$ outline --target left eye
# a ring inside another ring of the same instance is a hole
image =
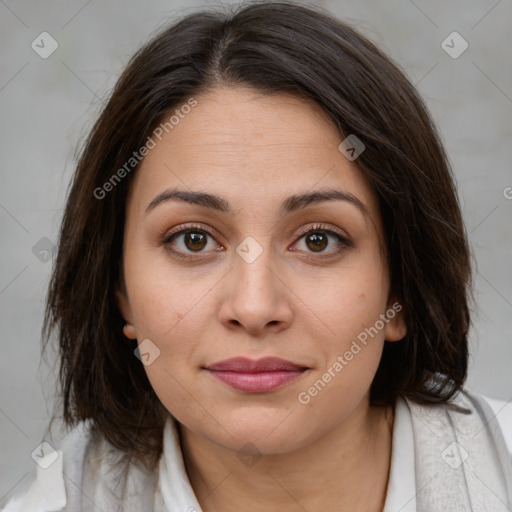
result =
[[[336,253],[342,252],[347,247],[351,245],[350,242],[339,234],[331,230],[317,228],[310,230],[301,236],[298,240],[308,249],[314,253],[322,253],[327,252],[324,250],[332,245],[335,247],[331,252]],[[331,243],[330,239],[334,239],[335,241]]]

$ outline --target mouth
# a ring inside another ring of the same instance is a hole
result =
[[[207,371],[214,377],[234,389],[247,392],[266,392],[279,388],[301,376],[305,372],[309,369],[308,367],[285,360],[279,358],[269,357],[257,360],[240,357],[225,360],[203,368]]]

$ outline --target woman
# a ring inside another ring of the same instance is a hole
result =
[[[451,171],[443,148],[425,106],[401,71],[369,41],[345,24],[325,14],[297,4],[266,2],[246,5],[227,15],[210,12],[192,14],[159,34],[132,58],[86,142],[74,177],[63,220],[58,255],[48,295],[45,335],[58,331],[64,422],[73,428],[58,450],[42,448],[37,478],[28,492],[12,500],[4,511],[166,510],[201,511],[449,511],[512,510],[512,417],[504,402],[489,400],[466,389],[471,272],[468,245]]]

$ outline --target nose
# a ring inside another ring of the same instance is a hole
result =
[[[219,310],[219,319],[224,326],[231,330],[237,329],[244,330],[252,336],[257,337],[264,336],[270,332],[275,334],[287,328],[291,325],[293,314],[292,300],[294,295],[284,273],[284,267],[277,262],[270,247],[260,245],[258,251],[259,255],[254,259],[254,252],[257,247],[253,240],[249,250],[253,252],[252,257],[247,257],[242,248],[233,256],[233,265],[226,279],[223,289],[222,305]]]

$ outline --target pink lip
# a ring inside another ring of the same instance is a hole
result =
[[[205,368],[215,377],[222,381],[231,387],[238,390],[250,392],[263,392],[272,390],[278,388],[291,381],[303,374],[308,368],[279,358],[269,357],[258,360],[254,360],[238,357],[222,361],[209,366]]]

